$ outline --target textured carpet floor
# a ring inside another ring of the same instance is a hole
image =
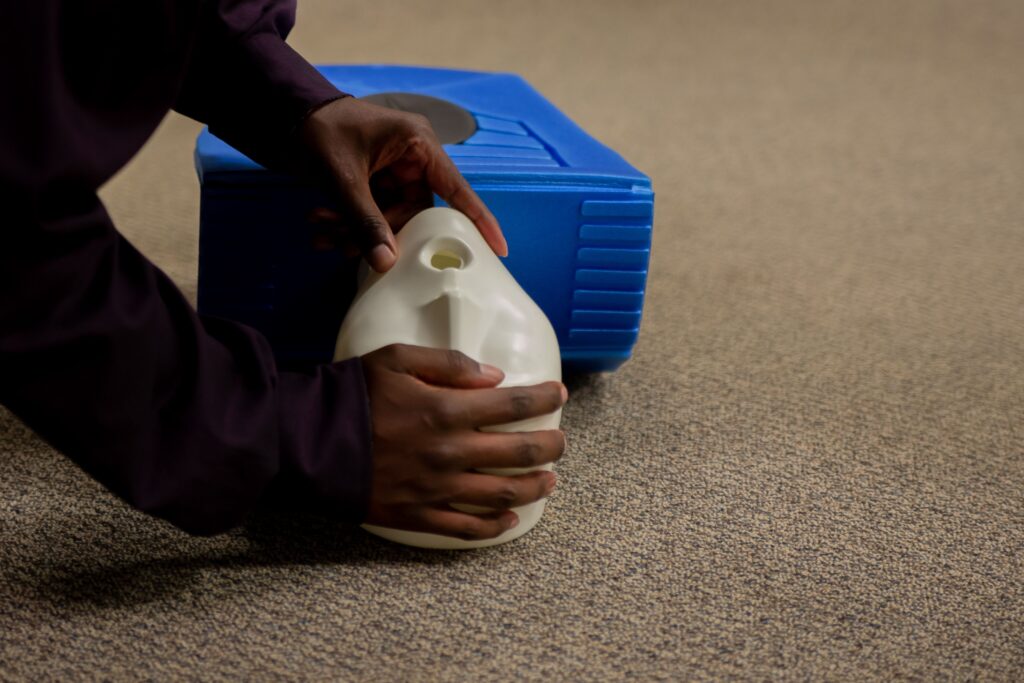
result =
[[[622,680],[793,679],[1021,680],[1024,676],[1024,65],[1024,4],[1017,2],[469,2],[322,2],[304,2],[292,42],[314,61],[415,63],[520,72],[582,125],[652,175],[658,193],[655,246],[643,332],[634,359],[616,374],[575,379],[564,420],[572,448],[558,468],[562,482],[540,526],[514,544],[479,552],[445,555],[402,548],[311,518],[261,513],[245,529],[217,538],[197,540],[125,507],[0,410],[0,679]],[[197,125],[172,116],[138,158],[103,193],[122,230],[195,296],[197,189],[189,157]]]

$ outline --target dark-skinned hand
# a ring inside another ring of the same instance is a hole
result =
[[[331,229],[331,241],[355,246],[375,271],[386,272],[398,257],[394,234],[414,215],[432,206],[434,193],[471,220],[498,256],[507,256],[507,246],[496,219],[468,184],[443,149],[425,117],[379,106],[347,96],[320,107],[305,119],[299,130],[299,172],[316,179],[334,201],[336,206],[316,208],[310,216],[311,220]]]
[[[529,504],[549,495],[555,485],[554,472],[540,470],[514,476],[479,473],[476,469],[533,467],[556,461],[566,449],[562,430],[526,432],[486,432],[479,429],[548,414],[562,407],[568,396],[564,386],[556,381],[526,387],[496,388],[504,377],[500,369],[480,364],[459,352],[395,344],[361,357],[370,397],[374,453],[372,489],[367,523],[393,528],[434,533],[469,540],[492,539],[518,524],[518,516],[508,508]],[[450,504],[464,504],[490,508],[491,512],[472,514],[454,509]]]
[[[553,412],[565,402],[565,388],[557,382],[511,389],[495,389],[503,376],[499,369],[481,365],[457,352],[393,345],[362,357],[369,394],[373,429],[373,479],[367,523],[472,539],[494,538],[519,522],[511,508],[530,503],[549,495],[555,484],[555,474],[541,471],[510,477],[474,472],[476,468],[530,467],[555,461],[565,449],[564,435],[558,430],[514,434],[478,431],[480,427],[505,423]],[[352,98],[343,98],[324,105],[306,118],[299,132],[301,172],[318,180],[336,205],[315,209],[310,219],[332,230],[331,241],[354,246],[377,272],[388,271],[398,257],[394,234],[415,214],[433,205],[434,193],[472,220],[494,252],[507,256],[507,246],[496,219],[466,182],[442,148],[425,117],[384,108]],[[450,507],[453,502],[489,508],[494,511],[475,515]]]

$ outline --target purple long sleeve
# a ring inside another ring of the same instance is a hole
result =
[[[291,129],[306,111],[338,94],[282,42],[295,8],[288,2],[223,2],[223,7],[182,1],[81,3],[34,0],[0,8],[0,127],[0,401],[82,468],[132,504],[194,533],[215,533],[237,525],[271,487],[291,490],[335,516],[359,521],[365,513],[370,473],[369,409],[359,361],[323,366],[310,376],[278,372],[266,341],[256,331],[227,321],[200,318],[169,279],[117,233],[95,191],[138,150],[171,106],[212,122],[224,136],[269,161],[279,154]],[[241,74],[219,91],[215,81]]]
[[[295,22],[295,3],[276,0],[208,3],[201,11],[200,24],[184,81],[173,108],[180,112],[207,123],[213,132],[264,165],[281,165],[285,146],[297,122],[316,105],[344,96],[283,40]]]

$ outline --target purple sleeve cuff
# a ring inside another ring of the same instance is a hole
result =
[[[314,374],[281,373],[279,380],[280,451],[281,457],[279,479],[275,486],[275,493],[285,495],[294,500],[310,502],[323,515],[360,523],[367,514],[372,473],[370,412],[361,360],[356,358],[315,368]]]
[[[245,84],[245,91],[237,90],[231,102],[224,102],[221,111],[209,121],[211,131],[267,167],[280,167],[287,164],[296,129],[308,114],[328,102],[348,96],[340,91],[275,33],[264,32],[252,35],[240,46],[239,67],[250,73],[236,87]]]
[[[246,5],[231,9],[220,8],[208,17],[190,59],[174,108],[181,113],[208,124],[214,133],[264,166],[280,168],[287,165],[295,129],[310,112],[330,101],[348,96],[339,90],[284,41],[294,17],[292,2],[269,2],[270,9],[255,18],[245,11]]]

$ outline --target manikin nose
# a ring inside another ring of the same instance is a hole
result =
[[[428,241],[422,248],[419,259],[421,266],[431,271],[433,283],[427,287],[437,286],[436,297],[422,309],[422,314],[443,347],[477,350],[481,340],[481,329],[482,311],[475,301],[475,297],[471,287],[473,276],[468,270],[473,262],[472,250],[461,240],[455,237],[443,236]]]

